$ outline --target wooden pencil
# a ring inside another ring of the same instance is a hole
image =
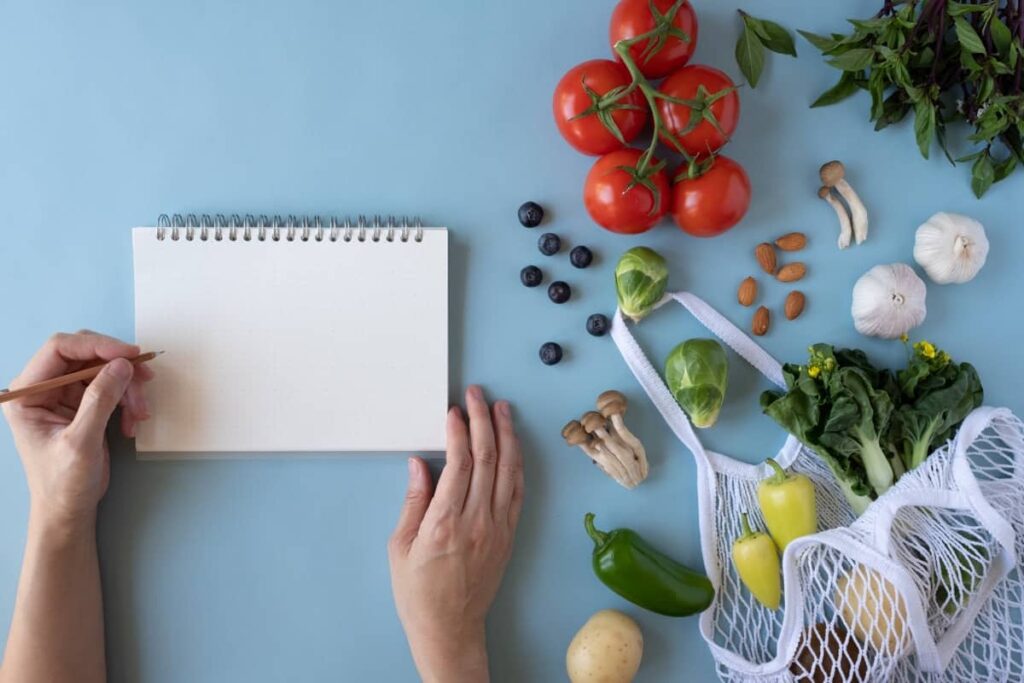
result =
[[[0,393],[0,403],[45,392],[79,382],[93,379],[98,375],[109,361],[105,361],[70,373],[13,390],[3,389]],[[133,358],[127,359],[134,365],[150,361],[164,352],[161,351],[143,353]]]

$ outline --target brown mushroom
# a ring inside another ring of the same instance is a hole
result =
[[[599,441],[599,447],[609,454],[615,466],[609,466],[609,472],[627,488],[633,488],[640,482],[639,473],[639,468],[633,457],[633,451],[617,436],[608,432],[606,419],[598,412],[591,411],[584,414],[581,418],[582,427],[590,434],[596,436]]]
[[[854,238],[857,244],[861,243],[867,238],[868,230],[868,214],[865,206],[851,186],[845,179],[845,167],[839,160],[833,160],[823,165],[820,170],[820,176],[824,186],[835,189],[846,203],[849,208]]]
[[[596,404],[602,416],[611,421],[614,430],[617,436],[633,450],[635,460],[640,464],[640,480],[646,479],[648,472],[648,462],[645,450],[641,442],[624,424],[624,416],[627,410],[628,402],[624,394],[616,390],[608,390],[598,396]]]
[[[563,427],[561,434],[563,438],[569,446],[579,446],[592,461],[596,465],[609,476],[613,476],[608,470],[603,462],[610,456],[598,448],[599,444],[597,440],[586,431],[578,420],[572,420]]]

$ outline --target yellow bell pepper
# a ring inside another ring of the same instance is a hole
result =
[[[770,458],[765,460],[776,472],[759,483],[757,491],[760,508],[769,532],[777,545],[781,553],[793,539],[817,532],[817,517],[814,485],[808,477],[802,474],[787,473],[777,462]]]
[[[752,532],[747,515],[745,511],[742,515],[742,535],[733,542],[732,553],[733,563],[741,580],[756,599],[770,609],[778,609],[781,599],[781,584],[779,555],[774,542],[770,536],[762,532]]]

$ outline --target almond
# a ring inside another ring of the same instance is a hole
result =
[[[757,336],[762,336],[768,332],[770,316],[769,310],[765,307],[761,306],[755,312],[752,323],[752,333]]]
[[[738,291],[738,301],[741,305],[746,307],[752,305],[757,295],[757,281],[752,277],[748,277],[741,282]]]
[[[807,269],[805,264],[801,262],[793,262],[785,265],[781,267],[776,275],[777,279],[782,282],[794,282],[800,280],[806,275]]]
[[[765,242],[758,245],[755,250],[755,256],[760,266],[766,273],[774,275],[777,267],[777,259],[774,247],[770,244]]]
[[[801,291],[792,291],[786,297],[784,305],[784,311],[785,317],[789,320],[793,320],[800,316],[804,309],[806,301],[805,296]]]
[[[775,240],[775,245],[781,250],[789,252],[802,250],[807,245],[807,238],[802,232],[791,232],[780,237]]]

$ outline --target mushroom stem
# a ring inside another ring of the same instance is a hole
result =
[[[853,231],[850,217],[846,209],[842,204],[832,193],[829,187],[821,187],[818,192],[818,196],[823,199],[834,209],[840,224],[840,232],[838,240],[838,247],[843,250],[850,245],[853,234]]]
[[[631,488],[639,483],[640,468],[632,450],[616,435],[608,432],[604,416],[596,412],[588,412],[582,417],[581,421],[585,430],[600,439],[600,445],[617,460],[621,468],[625,471],[627,486]]]
[[[639,439],[625,426],[624,417],[628,407],[628,402],[626,396],[617,390],[607,390],[599,395],[596,401],[596,406],[601,415],[612,422],[614,433],[633,451],[634,459],[638,466],[640,481],[646,479],[648,472],[648,463],[645,450]]]
[[[839,160],[833,160],[823,165],[820,170],[820,177],[824,186],[836,190],[849,207],[853,233],[857,244],[862,243],[867,237],[869,224],[867,210],[857,194],[845,179],[845,167]]]
[[[647,479],[649,467],[645,449],[637,437],[635,437],[625,425],[624,420],[621,414],[616,414],[609,416],[613,427],[617,436],[630,447],[634,454],[634,458],[638,462],[640,469],[640,481]]]
[[[853,226],[854,237],[857,244],[861,244],[866,240],[868,232],[869,222],[868,216],[866,208],[850,184],[846,180],[841,180],[834,186],[846,202],[850,209]]]

